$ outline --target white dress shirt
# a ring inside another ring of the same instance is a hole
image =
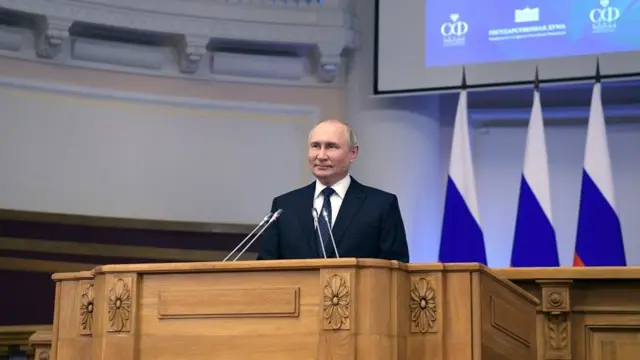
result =
[[[347,176],[332,186],[331,186],[334,190],[334,194],[330,197],[332,214],[331,215],[331,224],[332,228],[335,223],[337,216],[351,181],[349,173]],[[320,192],[327,187],[316,180],[316,184],[314,196],[314,207],[322,217],[321,212],[323,205],[323,196]]]

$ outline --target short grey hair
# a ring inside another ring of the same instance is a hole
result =
[[[316,127],[321,124],[327,122],[335,122],[340,124],[344,126],[346,130],[348,140],[349,144],[349,148],[352,149],[358,146],[358,142],[356,134],[354,129],[347,123],[337,119],[329,119],[321,121],[309,132],[309,140],[311,137],[312,133],[315,128]]]

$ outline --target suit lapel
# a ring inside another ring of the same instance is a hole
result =
[[[315,182],[304,188],[299,202],[300,206],[298,209],[298,217],[301,228],[301,233],[302,237],[301,241],[305,241],[310,254],[317,254],[317,250],[316,239],[314,233],[314,227],[312,214],[313,202],[313,198],[315,190]]]
[[[336,242],[336,246],[340,243],[349,225],[351,224],[354,217],[360,209],[366,197],[366,193],[363,186],[361,185],[352,178],[350,186],[346,193],[340,208],[332,231]],[[331,249],[331,253],[333,254],[333,249]]]

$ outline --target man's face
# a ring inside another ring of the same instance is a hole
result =
[[[350,150],[347,129],[341,123],[328,121],[320,124],[312,131],[309,141],[308,160],[313,173],[320,182],[328,186],[332,185],[347,175],[351,163],[356,159],[358,152],[358,146]]]

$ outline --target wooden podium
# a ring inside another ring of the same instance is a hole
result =
[[[265,261],[114,265],[101,266],[90,272],[54,274],[56,293],[51,356],[57,360],[147,360],[208,359],[243,360],[257,359],[300,360],[333,359],[366,360],[442,359],[453,360],[536,360],[536,298],[508,281],[497,277],[487,268],[478,264],[405,264],[392,261],[347,258],[340,259]]]

